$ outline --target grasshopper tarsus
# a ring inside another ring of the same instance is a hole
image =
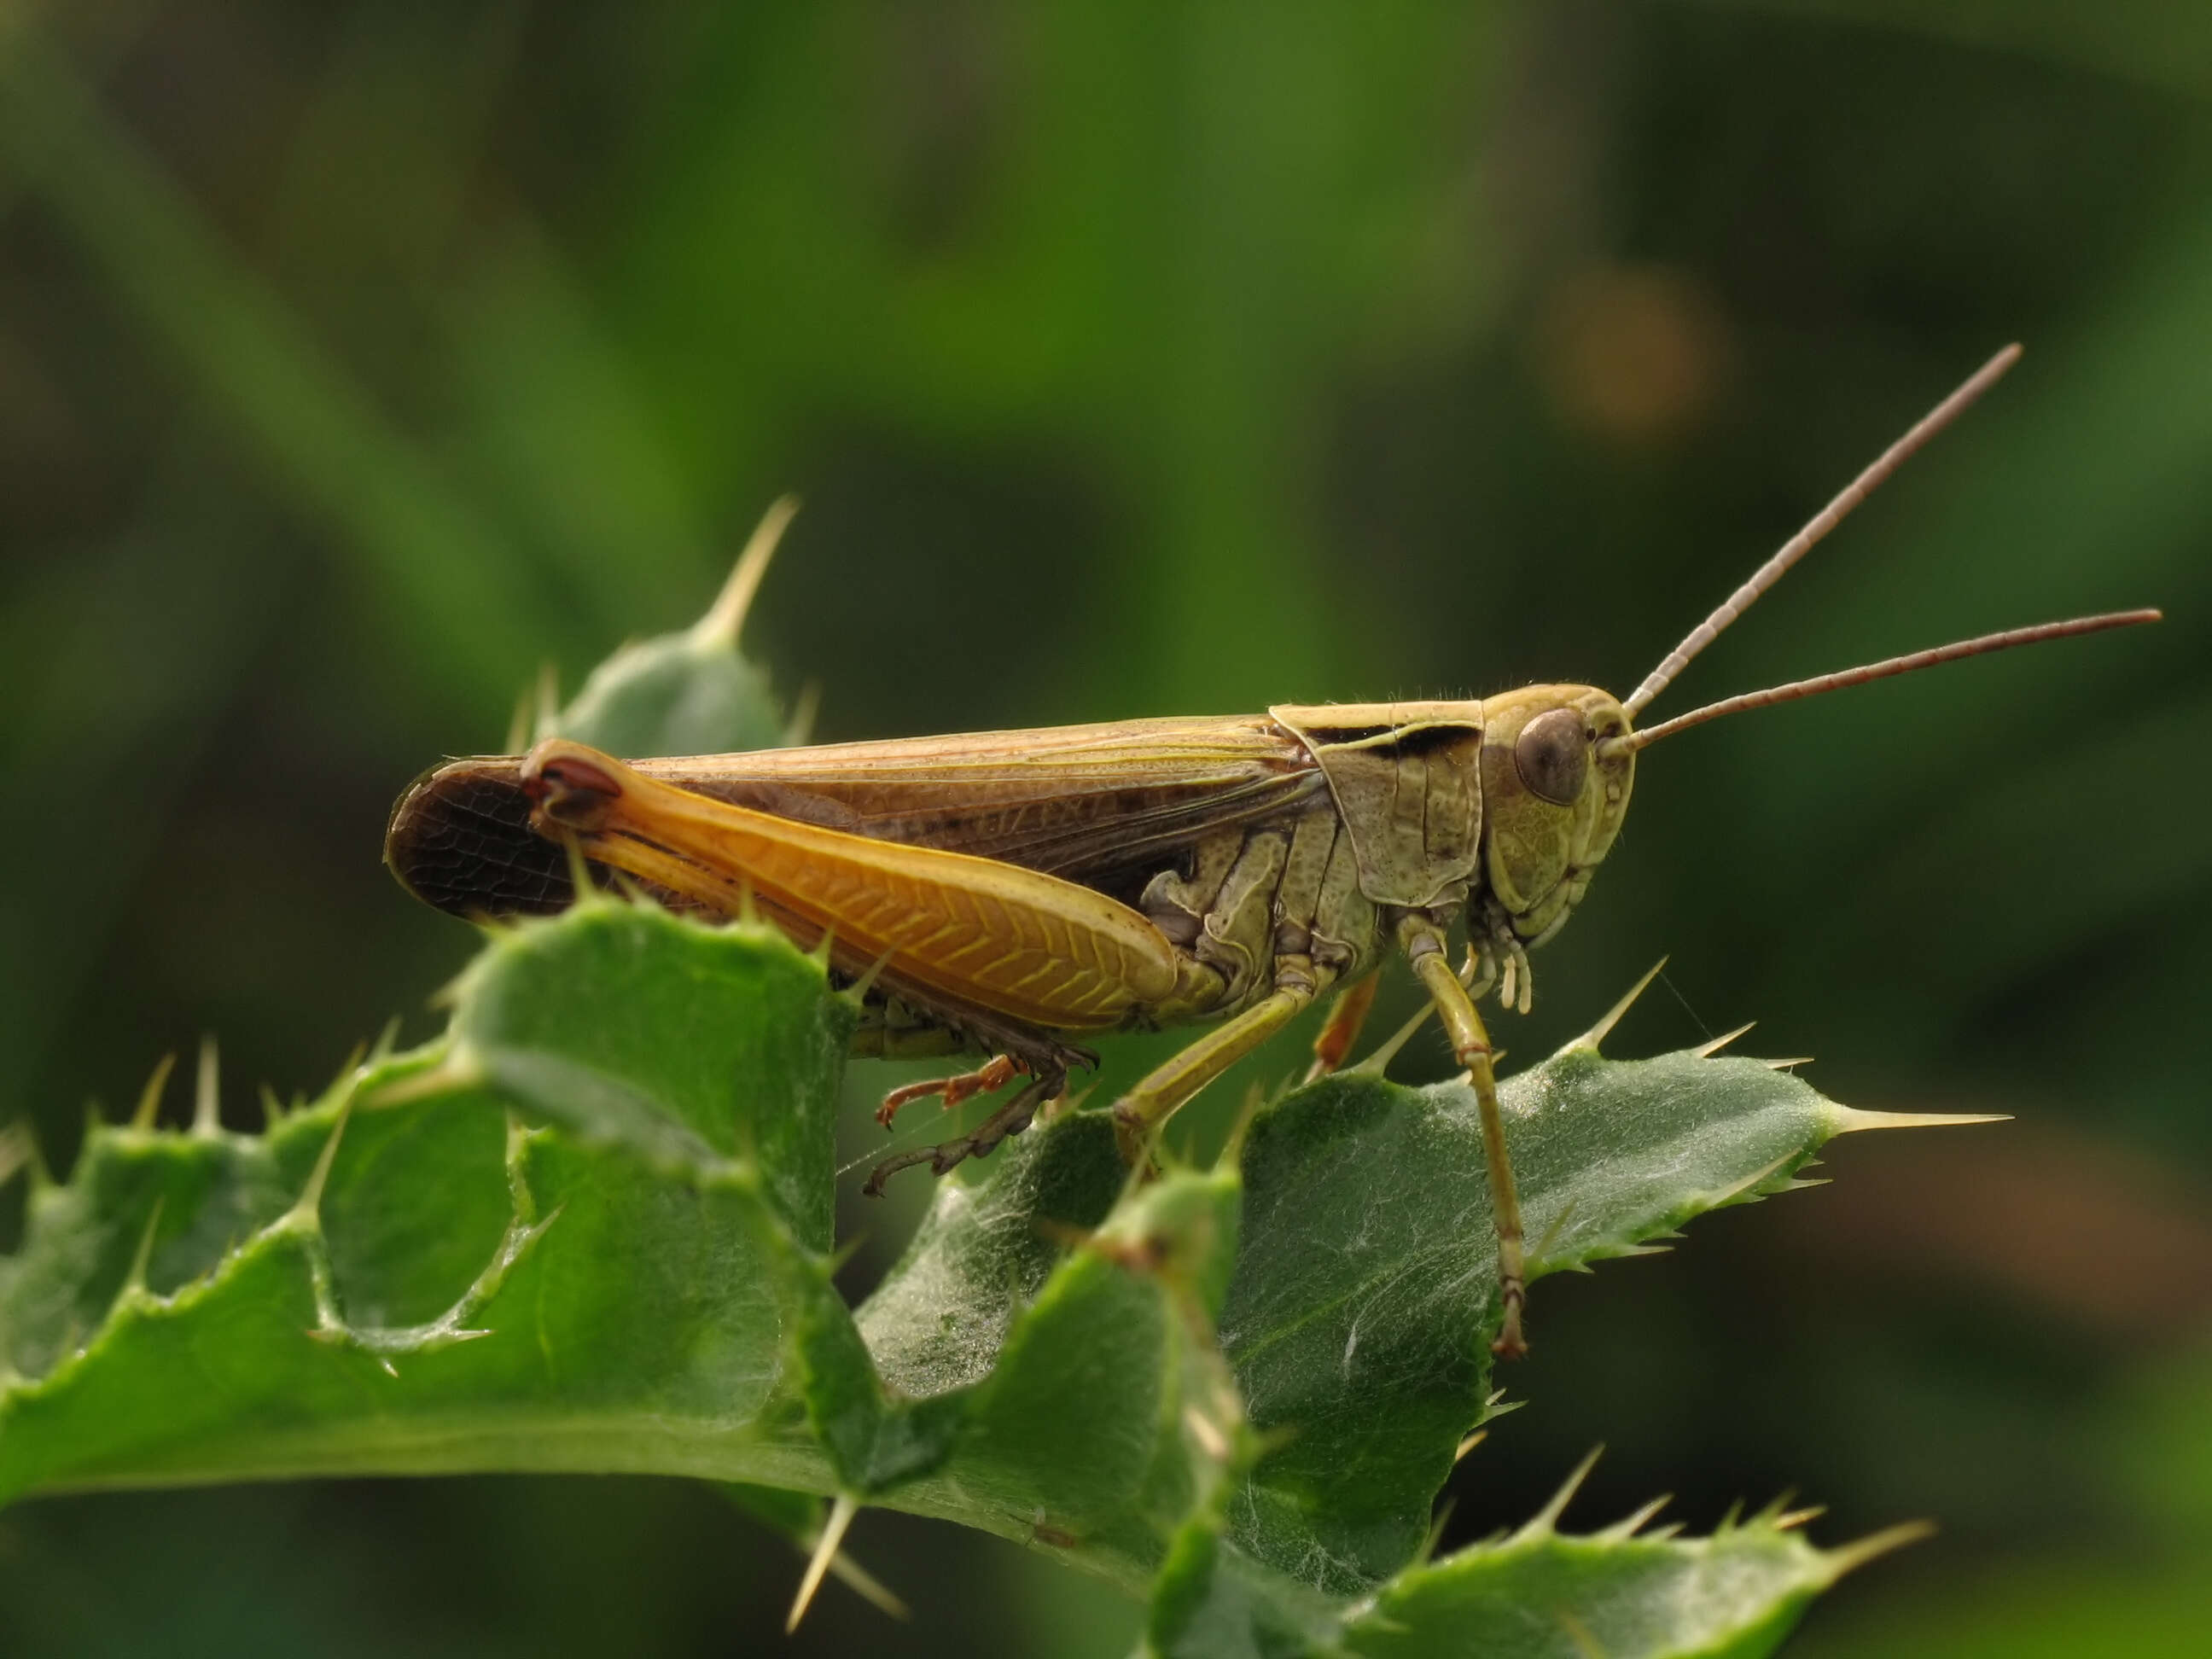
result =
[[[888,1177],[903,1169],[927,1163],[934,1175],[942,1176],[968,1159],[987,1158],[1007,1138],[1024,1132],[1042,1108],[1060,1095],[1066,1085],[1064,1073],[1033,1074],[1029,1083],[969,1133],[894,1156],[877,1164],[862,1186],[864,1196],[881,1197]],[[1010,1068],[1018,1064],[1001,1056]]]
[[[943,1109],[950,1111],[978,1094],[994,1092],[1019,1076],[1027,1075],[1030,1068],[1023,1061],[1002,1053],[976,1069],[896,1088],[886,1094],[875,1114],[877,1121],[888,1131],[892,1126],[896,1115],[904,1106],[918,1099],[941,1096]]]
[[[1525,1285],[1516,1279],[1503,1284],[1501,1299],[1504,1310],[1504,1321],[1499,1335],[1490,1346],[1493,1355],[1504,1359],[1517,1360],[1526,1357],[1528,1348],[1522,1329],[1522,1313],[1526,1298]]]

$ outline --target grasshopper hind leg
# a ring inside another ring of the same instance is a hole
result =
[[[969,1133],[889,1158],[876,1166],[861,1188],[866,1196],[881,1196],[886,1179],[902,1169],[927,1163],[935,1175],[943,1176],[969,1158],[986,1158],[1005,1139],[1026,1129],[1039,1110],[1066,1091],[1066,1072],[1061,1067],[1039,1068],[1031,1073],[1030,1081]]]
[[[969,1133],[886,1158],[873,1170],[861,1188],[866,1196],[880,1196],[888,1178],[900,1170],[925,1163],[941,1176],[968,1158],[986,1157],[1006,1139],[1025,1129],[1039,1110],[1065,1092],[1070,1069],[1097,1066],[1096,1054],[985,1011],[935,1003],[924,993],[902,990],[896,999],[872,997],[864,1008],[853,1052],[870,1057],[907,1058],[981,1053],[993,1057],[974,1069],[894,1089],[886,1094],[875,1115],[887,1129],[900,1109],[915,1100],[938,1095],[947,1110],[1024,1078],[1027,1085]]]
[[[885,1095],[876,1113],[877,1122],[887,1129],[891,1127],[897,1113],[914,1100],[941,1096],[944,1109],[950,1111],[976,1094],[995,1092],[1030,1069],[1022,1060],[1000,1053],[979,1068],[894,1089]]]

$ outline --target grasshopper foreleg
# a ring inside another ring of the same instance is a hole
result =
[[[886,1093],[875,1115],[878,1123],[889,1130],[900,1109],[913,1101],[933,1096],[941,1096],[945,1110],[951,1110],[977,1094],[994,1092],[1009,1084],[1016,1076],[1028,1075],[1030,1068],[1024,1062],[1002,1053],[975,1070],[900,1087]]]
[[[1492,1061],[1492,1047],[1474,1005],[1448,961],[1443,928],[1431,917],[1416,912],[1401,915],[1396,931],[1408,961],[1432,998],[1449,1036],[1457,1062],[1468,1070],[1477,1098],[1499,1253],[1499,1275],[1503,1322],[1492,1352],[1504,1358],[1519,1358],[1528,1351],[1521,1326],[1526,1294],[1522,1223],[1505,1141]]]

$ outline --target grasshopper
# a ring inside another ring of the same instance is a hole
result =
[[[2155,611],[2123,611],[2002,632],[1730,698],[1638,730],[1635,720],[1682,668],[1911,453],[1980,395],[2019,356],[2001,351],[1880,457],[1687,636],[1624,699],[1589,685],[1537,684],[1473,701],[1274,707],[1263,714],[1158,720],[631,762],[556,737],[520,756],[453,760],[420,778],[393,810],[385,856],[403,884],[439,909],[479,917],[558,910],[580,880],[630,882],[667,905],[718,917],[762,915],[807,946],[826,943],[834,974],[865,989],[857,1054],[989,1056],[981,1069],[893,1092],[880,1121],[911,1097],[1018,1088],[969,1133],[885,1160],[867,1180],[872,1194],[896,1170],[925,1161],[940,1174],[1018,1133],[1096,1056],[1079,1044],[1112,1031],[1218,1022],[1113,1106],[1120,1144],[1136,1165],[1174,1111],[1324,994],[1362,981],[1389,953],[1401,955],[1427,993],[1478,1099],[1499,1246],[1502,1356],[1523,1352],[1524,1244],[1480,998],[1526,1012],[1532,992],[1528,953],[1556,935],[1620,830],[1642,748],[1706,720],[1993,651],[2156,619]]]

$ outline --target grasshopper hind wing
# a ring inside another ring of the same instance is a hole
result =
[[[383,860],[405,890],[436,909],[463,918],[551,915],[569,906],[575,896],[567,850],[531,830],[532,803],[522,786],[520,757],[467,758],[450,761],[422,775],[400,796],[387,823]]]

